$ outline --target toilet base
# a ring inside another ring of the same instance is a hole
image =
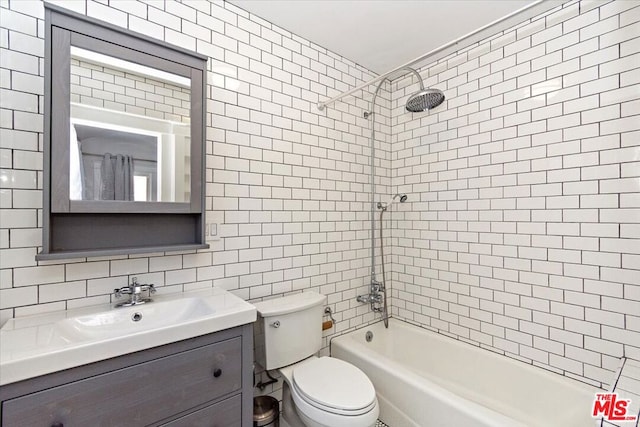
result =
[[[306,427],[304,423],[297,413],[291,394],[288,382],[284,381],[283,380],[282,402],[282,417],[288,427]]]
[[[282,402],[282,414],[280,427],[329,427],[318,423],[305,417],[304,416],[305,422],[297,411],[295,404],[292,397],[289,385],[287,381],[283,381]],[[376,427],[378,424],[374,424],[369,427]]]

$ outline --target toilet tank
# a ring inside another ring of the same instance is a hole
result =
[[[275,369],[295,363],[316,353],[322,347],[322,326],[323,306],[327,297],[316,292],[306,292],[272,299],[254,304],[259,314],[256,335],[256,360],[267,370]]]

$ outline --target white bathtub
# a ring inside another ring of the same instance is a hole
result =
[[[423,329],[392,318],[388,330],[380,323],[331,339],[331,355],[356,365],[367,374],[375,386],[381,410],[380,419],[392,427],[591,427],[597,425],[590,413],[597,388],[559,375]],[[368,330],[373,333],[372,342],[366,342],[365,335]]]

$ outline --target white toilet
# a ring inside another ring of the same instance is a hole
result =
[[[328,357],[315,357],[322,344],[322,323],[323,307],[326,297],[316,292],[303,293],[255,303],[259,316],[256,337],[256,360],[267,370],[278,369],[284,379],[282,407],[284,420],[292,427],[374,427],[379,414],[378,403],[373,385],[366,375],[358,368],[344,361]]]

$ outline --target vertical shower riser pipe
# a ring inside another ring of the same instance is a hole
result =
[[[371,161],[370,175],[371,195],[370,199],[371,201],[371,285],[375,280],[375,213],[376,206],[375,197],[375,116],[374,111],[377,97],[383,83],[390,80],[385,77],[379,81],[371,102],[371,108],[368,117],[371,117],[371,155],[370,153]],[[403,67],[398,70],[407,70],[416,76],[420,85],[420,89],[424,91],[424,83],[419,73],[415,70],[409,67]],[[365,118],[367,117],[365,112]]]
[[[382,85],[387,79],[385,78],[380,81],[377,87],[372,100],[370,113],[371,121],[371,145],[370,149],[371,151],[370,155],[371,161],[370,176],[371,194],[370,198],[371,206],[371,284],[374,283],[376,278],[375,275],[375,210],[376,206],[375,197],[375,117],[374,110],[377,97]]]

